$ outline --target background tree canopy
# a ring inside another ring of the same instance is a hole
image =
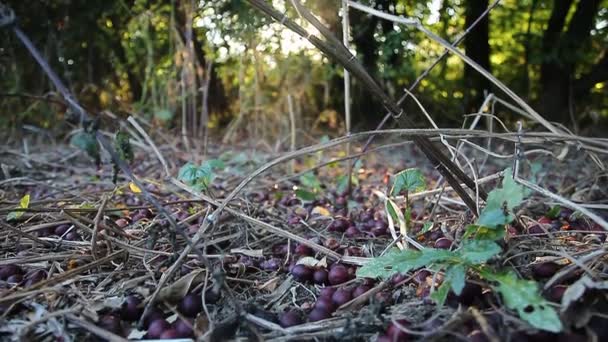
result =
[[[177,128],[188,120],[188,134],[200,135],[207,129],[226,128],[230,132],[239,132],[264,138],[275,137],[288,129],[288,95],[292,97],[299,128],[322,127],[341,128],[343,113],[343,69],[328,60],[303,39],[257,12],[246,1],[220,0],[199,2],[182,0],[167,1],[143,0],[101,1],[64,0],[60,1],[7,1],[18,17],[19,23],[71,89],[92,112],[109,111],[117,115],[138,112],[161,124]],[[546,118],[576,127],[594,126],[608,117],[608,0],[504,0],[470,32],[459,48],[525,99]],[[366,69],[396,98],[443,52],[443,48],[412,28],[399,25],[350,9],[351,46]],[[26,122],[49,128],[66,109],[42,96],[55,90],[30,55],[7,29],[0,32],[1,102],[6,125],[15,126]],[[423,80],[414,94],[441,125],[460,125],[463,114],[478,110],[486,93],[496,91],[488,81],[451,54]],[[489,0],[434,0],[430,1],[364,0],[364,4],[398,15],[417,18],[435,33],[452,42],[490,6]],[[353,80],[353,122],[356,129],[373,128],[381,119],[385,112],[380,103]],[[308,0],[305,5],[341,39],[340,1]],[[287,2],[274,0],[273,4],[299,23],[298,15]],[[421,115],[412,100],[404,104],[412,115]]]

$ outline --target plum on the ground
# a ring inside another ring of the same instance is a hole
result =
[[[307,266],[302,264],[297,264],[299,265],[295,265],[291,270],[291,273],[294,278],[298,281],[303,282],[308,282],[312,280],[314,272],[311,268]]]

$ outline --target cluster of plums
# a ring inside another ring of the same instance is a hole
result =
[[[27,272],[17,265],[11,264],[9,265],[0,266],[0,281],[6,282],[9,286],[13,286],[18,285],[26,288],[31,286],[47,278],[47,272],[43,270],[32,270]]]
[[[52,236],[54,235],[68,241],[78,241],[82,240],[82,238],[76,229],[76,228],[69,224],[62,224],[55,227],[49,227],[38,231],[38,236],[43,237]]]
[[[193,292],[186,295],[178,302],[177,309],[184,318],[179,318],[172,323],[167,322],[167,314],[157,308],[153,308],[146,316],[143,320],[143,328],[146,332],[145,338],[150,339],[161,339],[190,338],[194,337],[193,327],[195,318],[203,311],[203,304],[200,292]],[[121,336],[125,336],[128,328],[140,319],[143,313],[144,306],[140,297],[133,295],[129,295],[125,299],[120,309],[103,314],[98,322],[99,326],[105,329]],[[205,294],[205,302],[208,304],[215,304],[219,299],[219,293],[215,293],[213,289],[209,289]]]
[[[600,235],[603,241],[606,239],[606,233],[596,222],[590,222],[576,216],[572,210],[567,208],[561,208],[557,215],[551,217],[543,216],[537,220],[538,224],[532,224],[527,229],[527,234],[545,234],[548,232],[553,232],[561,230],[570,231],[570,230],[579,231],[583,231]]]

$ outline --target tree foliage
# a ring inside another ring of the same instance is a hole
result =
[[[43,50],[46,57],[86,105],[94,111],[109,109],[116,112],[139,110],[163,124],[178,124],[183,95],[182,72],[193,60],[193,90],[205,87],[205,72],[210,74],[209,96],[210,126],[223,125],[240,115],[275,124],[265,134],[280,135],[285,129],[286,98],[289,93],[295,100],[300,126],[307,127],[339,124],[343,108],[342,69],[326,60],[309,45],[254,10],[245,1],[223,0],[203,2],[191,9],[186,1],[150,1],[86,2],[70,0],[45,2],[9,2],[19,18],[19,24]],[[608,1],[506,0],[494,9],[487,20],[476,25],[460,48],[529,101],[548,118],[569,123],[571,110],[583,124],[594,115],[607,116],[605,81],[608,77],[608,24]],[[442,53],[442,48],[415,30],[370,16],[351,8],[349,12],[351,27],[351,45],[367,69],[396,97]],[[495,91],[489,83],[467,68],[457,57],[448,56],[421,83],[416,94],[438,122],[460,122],[462,114],[479,107],[483,91]],[[412,2],[400,0],[360,1],[393,14],[415,17],[443,38],[452,41],[481,14],[488,1],[466,2],[455,0]],[[7,93],[43,95],[53,90],[25,51],[7,30],[2,30],[1,56],[3,77],[0,82]],[[6,109],[20,114],[7,123],[28,122],[49,126],[65,108],[43,100],[4,95],[0,100]],[[354,81],[353,92],[355,125],[366,128],[376,125],[382,116],[382,107]],[[313,0],[305,3],[340,40],[342,36],[338,2]],[[204,100],[201,95],[187,93],[194,113],[201,112]],[[299,20],[289,1],[275,4],[290,17]],[[414,116],[420,111],[412,101],[406,101],[404,108]],[[192,43],[192,50],[184,49]]]

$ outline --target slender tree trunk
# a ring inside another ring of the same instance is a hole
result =
[[[487,15],[468,35],[465,40],[465,47],[466,55],[472,59],[485,69],[491,72],[490,57],[489,32],[489,19]],[[469,112],[476,111],[483,101],[484,95],[484,91],[490,91],[491,87],[491,83],[484,77],[467,64],[464,71],[465,82],[465,86],[468,92],[465,102],[465,107]],[[465,19],[465,27],[470,27],[475,20],[483,13],[488,6],[488,0],[466,0]]]
[[[573,79],[577,61],[581,58],[575,53],[583,48],[590,35],[590,31],[593,25],[594,19],[598,11],[600,0],[589,0],[579,1],[575,11],[568,25],[567,31],[563,33],[567,16],[573,1],[569,0],[555,0],[547,28],[544,33],[542,44],[543,63],[541,65],[541,91],[540,104],[541,112],[552,120],[563,122],[569,122],[569,100],[573,98],[572,94],[577,90],[575,86],[577,81]],[[585,92],[581,92],[579,88],[576,92],[578,97],[588,92],[589,88]]]

